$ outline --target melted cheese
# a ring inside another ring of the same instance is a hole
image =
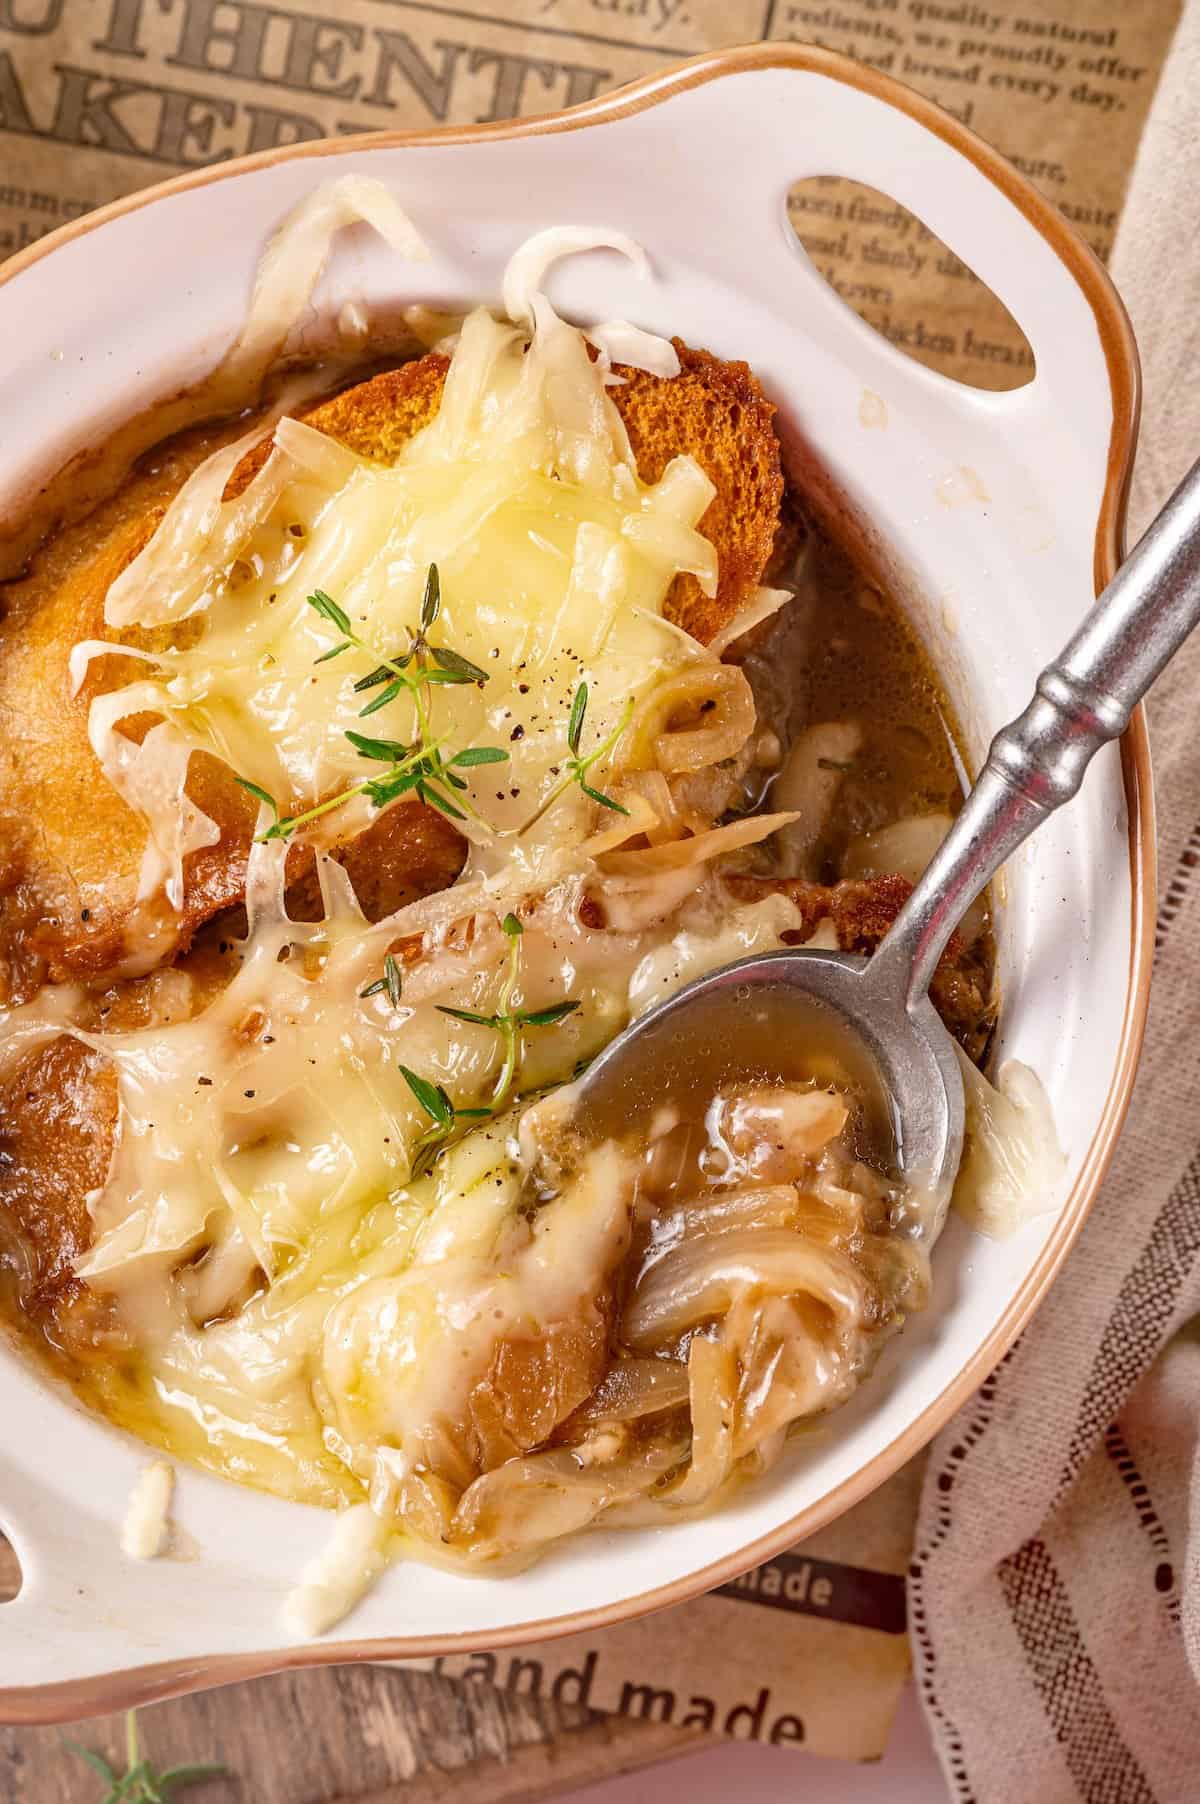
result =
[[[559,319],[540,288],[553,257],[602,244],[646,262],[620,234],[542,233],[515,257],[505,284],[506,322],[479,308],[458,326],[439,413],[386,469],[285,416],[253,481],[227,502],[228,479],[262,431],[201,464],[105,602],[113,633],[156,628],[169,649],[131,652],[131,681],[91,703],[90,738],[108,777],[148,826],[140,895],[182,909],[184,860],[219,834],[185,793],[190,756],[204,750],[299,814],[373,775],[346,733],[505,750],[505,766],[464,767],[471,858],[456,886],[370,925],[340,867],[318,850],[323,833],[345,838],[372,818],[364,795],[315,828],[324,918],[296,923],[284,911],[285,844],[255,844],[246,876],[247,932],[236,977],[201,1013],[168,1004],[151,1027],[96,1034],[71,1023],[76,996],[49,991],[9,1021],[9,1050],[69,1031],[112,1064],[120,1105],[110,1170],[90,1202],[95,1232],[77,1273],[112,1302],[133,1346],[129,1360],[98,1364],[92,1381],[110,1413],[175,1452],[287,1495],[348,1506],[287,1607],[296,1633],[320,1634],[352,1607],[380,1569],[397,1526],[438,1550],[438,1483],[461,1487],[536,1446],[597,1384],[591,1356],[608,1357],[614,1276],[629,1244],[636,1157],[610,1143],[579,1158],[557,1191],[544,1191],[533,1095],[552,1115],[574,1073],[632,1018],[704,972],[782,944],[800,915],[783,894],[735,905],[706,861],[788,823],[808,834],[829,798],[796,793],[794,813],[715,827],[724,802],[691,810],[687,843],[667,776],[704,771],[739,751],[754,711],[739,725],[726,671],[705,722],[667,748],[669,719],[718,661],[661,617],[670,583],[683,570],[714,592],[716,554],[696,529],[714,488],[689,458],[643,484],[607,388],[612,356],[670,375],[679,365],[671,346],[618,320],[584,334]],[[283,288],[315,282],[332,229],[364,217],[411,255],[422,249],[386,195],[353,180],[307,204],[265,262],[243,351],[267,348]],[[355,682],[407,645],[435,562],[443,606],[430,638],[472,660],[489,680],[430,691],[425,719],[403,694],[365,723]],[[605,781],[625,784],[619,821],[561,783],[571,703],[582,681],[590,690],[585,753],[646,702],[638,745],[619,748]],[[426,1171],[418,1157],[431,1125],[405,1066],[463,1110],[492,1111]],[[515,1089],[495,1101],[506,1045],[493,1028],[449,1011],[546,1010],[569,1000],[572,1013],[518,1034]],[[793,1235],[768,1247],[788,1260],[787,1282],[858,1311],[858,1292]],[[165,1532],[170,1467],[148,1470],[127,1525],[129,1551],[158,1552]],[[618,1460],[622,1435],[586,1439],[568,1478]],[[321,589],[351,620],[349,640],[308,605]],[[977,1095],[972,1120],[981,1144],[1016,1128],[987,1114]],[[720,1398],[696,1378],[691,1399],[695,1435]],[[86,641],[70,660],[75,683],[112,643]],[[762,590],[730,637],[777,607],[781,592]],[[725,1356],[702,1331],[688,1354],[695,1372]],[[119,730],[137,713],[158,717],[139,745]],[[389,954],[404,963],[399,996],[378,981]],[[1028,1087],[1008,1086],[1003,1105],[1032,1119]],[[995,1216],[995,1150],[977,1198]],[[537,1406],[549,1391],[562,1411],[538,1430]],[[513,908],[523,921],[516,947],[501,924]],[[505,1396],[495,1376],[508,1362],[520,1376]],[[658,1451],[664,1474],[683,1456],[674,1444]],[[502,1452],[491,1464],[478,1448],[492,1431]]]
[[[89,734],[108,777],[148,825],[141,893],[181,907],[185,857],[217,836],[184,789],[191,754],[205,750],[298,813],[380,772],[347,741],[347,729],[411,743],[420,725],[444,747],[500,746],[507,764],[467,768],[471,860],[454,888],[368,925],[339,866],[317,853],[325,919],[293,923],[283,908],[285,845],[255,845],[247,874],[248,933],[235,979],[203,1012],[123,1033],[71,1031],[112,1062],[120,1101],[108,1180],[90,1201],[95,1229],[78,1274],[113,1300],[138,1352],[134,1371],[102,1366],[96,1377],[109,1411],[176,1451],[268,1487],[326,1502],[386,1496],[482,1372],[505,1334],[579,1312],[624,1230],[620,1184],[586,1176],[530,1229],[515,1208],[526,1173],[516,1110],[452,1146],[429,1175],[416,1175],[413,1155],[431,1125],[401,1066],[444,1088],[457,1109],[489,1107],[505,1047],[496,1033],[443,1010],[495,1011],[513,972],[502,916],[520,905],[524,927],[513,1007],[577,1006],[564,1020],[520,1036],[517,1091],[561,1085],[629,1019],[636,968],[677,933],[706,935],[721,901],[700,845],[687,869],[611,879],[612,921],[587,927],[579,908],[599,855],[658,818],[631,789],[628,817],[600,813],[573,785],[559,796],[572,698],[589,684],[584,753],[608,737],[655,686],[717,660],[661,617],[670,582],[685,569],[713,592],[716,554],[695,529],[714,488],[691,460],[675,459],[655,485],[641,482],[599,361],[540,294],[540,271],[568,246],[547,240],[516,256],[506,289],[512,322],[478,309],[459,324],[438,415],[389,469],[370,463],[290,417],[277,421],[268,457],[239,496],[223,499],[230,476],[263,430],[211,456],[182,487],[150,542],[110,588],[104,614],[114,633],[155,628],[162,651],[137,651],[125,686],[92,702]],[[442,610],[430,637],[473,661],[488,681],[428,690],[425,722],[404,695],[364,722],[355,683],[415,630],[430,563],[440,568]],[[294,228],[310,285],[331,231],[355,210],[403,240],[398,223],[357,190],[307,212]],[[605,333],[652,365],[676,367],[672,348],[616,321]],[[307,603],[317,589],[336,598],[359,640],[326,659],[341,635]],[[60,1031],[65,1010],[45,1004],[12,1025],[22,1043]],[[342,839],[372,817],[361,795],[328,822]],[[388,951],[404,948],[400,1000],[376,983]],[[71,657],[76,685],[107,642],[87,641]],[[139,746],[120,731],[134,712],[159,717]],[[311,1622],[327,1583],[315,1574],[297,1608]],[[266,313],[275,282],[276,246],[258,287]]]
[[[965,1151],[953,1194],[953,1206],[971,1226],[991,1238],[1007,1239],[1036,1216],[1056,1207],[1067,1165],[1044,1086],[1029,1066],[1010,1058],[998,1068],[994,1086],[956,1046],[965,1092]]]
[[[263,429],[202,463],[105,600],[112,632],[154,629],[159,650],[135,652],[127,684],[90,704],[90,739],[108,777],[148,826],[140,895],[180,911],[185,858],[219,836],[185,791],[191,755],[205,751],[298,815],[380,774],[346,735],[504,750],[506,763],[463,767],[470,860],[456,885],[370,925],[321,840],[349,837],[372,817],[365,794],[310,824],[325,908],[318,923],[292,922],[284,907],[286,843],[255,843],[246,875],[247,932],[233,981],[195,1016],[177,1008],[130,1032],[88,1032],[50,995],[11,1024],[15,1043],[70,1031],[109,1061],[117,1079],[119,1118],[107,1180],[90,1200],[95,1234],[76,1272],[112,1302],[134,1348],[130,1361],[100,1365],[94,1381],[112,1414],[174,1451],[285,1494],[348,1507],[288,1606],[297,1633],[321,1633],[350,1608],[377,1573],[397,1527],[438,1549],[439,1494],[536,1447],[594,1389],[609,1351],[615,1277],[630,1243],[636,1156],[609,1143],[580,1156],[547,1191],[531,1097],[558,1090],[633,1017],[705,971],[781,944],[800,916],[783,894],[735,905],[707,862],[797,820],[791,813],[717,826],[725,801],[688,805],[688,841],[668,778],[708,770],[738,753],[755,720],[745,683],[661,616],[671,581],[684,570],[714,593],[716,555],[696,527],[715,490],[691,459],[676,458],[655,485],[642,482],[607,387],[612,355],[668,374],[679,367],[672,347],[618,320],[585,334],[559,319],[540,288],[548,264],[563,252],[604,245],[646,263],[628,239],[586,231],[540,234],[515,256],[503,288],[508,321],[479,308],[459,323],[439,412],[390,468],[379,467],[286,415],[270,429],[270,452],[243,492],[226,501],[228,480]],[[371,188],[341,188],[305,209],[267,259],[257,291],[262,319],[273,313],[287,256],[310,288],[336,225],[361,216],[417,255],[408,225]],[[365,722],[357,682],[410,642],[431,564],[440,571],[441,611],[429,635],[479,666],[487,680],[396,696]],[[637,714],[603,778],[625,798],[616,817],[563,781],[572,698],[588,684],[585,754]],[[431,1118],[406,1068],[458,1110],[486,1116],[424,1168]],[[513,1087],[497,1091],[507,1044],[485,1018],[506,1007],[537,1013],[569,1001],[571,1013],[518,1032]],[[351,621],[346,634],[308,602],[323,590]],[[89,640],[71,658],[75,682],[110,644]],[[151,1543],[157,1479],[135,1524],[139,1547]],[[120,730],[134,713],[158,719],[138,745]],[[378,980],[389,955],[404,966],[399,994]],[[709,712],[672,738],[673,717],[703,705]],[[765,589],[737,630],[778,604]],[[516,908],[523,928],[515,941],[501,923]]]
[[[358,1602],[384,1568],[387,1525],[367,1504],[354,1504],[340,1513],[325,1548],[303,1571],[300,1584],[287,1598],[284,1609],[285,1621],[295,1635],[304,1640],[313,1639],[337,1624]]]
[[[478,309],[464,323],[438,414],[391,468],[372,464],[290,418],[280,422],[268,461],[239,497],[219,498],[249,440],[218,453],[195,472],[145,549],[110,588],[105,617],[116,628],[193,625],[140,679],[92,702],[91,742],[110,780],[148,823],[151,839],[141,886],[181,907],[183,859],[217,832],[182,793],[191,752],[205,750],[273,795],[285,813],[299,812],[380,772],[345,737],[350,729],[411,744],[419,722],[404,696],[364,724],[354,682],[404,645],[417,620],[429,565],[439,567],[443,603],[433,640],[450,645],[489,675],[486,685],[443,686],[430,693],[429,726],[447,754],[475,744],[499,747],[509,762],[470,770],[467,799],[486,825],[463,824],[475,844],[475,869],[495,869],[516,851],[528,861],[582,833],[591,811],[574,790],[516,846],[492,842],[527,825],[554,787],[564,762],[571,702],[581,679],[589,684],[586,750],[614,730],[626,709],[675,668],[712,657],[660,620],[662,604],[675,574],[690,570],[711,590],[716,578],[714,550],[694,529],[715,491],[692,460],[676,458],[654,486],[639,481],[621,422],[579,334],[536,300],[534,338]],[[306,601],[318,589],[336,598],[364,643],[322,663],[341,637]],[[329,818],[338,838],[367,824],[371,808],[362,796]],[[162,716],[140,747],[119,733],[121,721],[137,711]],[[76,675],[106,645],[91,641],[76,662]]]
[[[122,1551],[132,1558],[147,1560],[156,1558],[165,1550],[170,1532],[170,1506],[174,1485],[174,1470],[166,1461],[157,1461],[143,1468],[131,1494],[121,1537]]]
[[[417,261],[429,261],[430,250],[388,188],[378,180],[357,173],[318,185],[293,208],[270,239],[257,271],[247,316],[230,360],[246,365],[266,365],[279,352],[305,310],[327,260],[336,233],[361,221],[371,226],[400,256]],[[350,309],[360,304],[348,301]]]
[[[519,1214],[521,1167],[516,1153],[515,1121],[477,1135],[445,1160],[430,1212],[418,1233],[404,1272],[376,1278],[355,1287],[326,1317],[320,1372],[338,1430],[358,1467],[386,1497],[390,1482],[420,1468],[439,1470],[454,1459],[443,1445],[459,1436],[474,1387],[485,1379],[502,1343],[516,1341],[547,1342],[555,1327],[577,1327],[588,1318],[604,1274],[611,1271],[627,1243],[631,1175],[613,1144],[595,1150],[564,1194],[540,1207],[532,1224]]]
[[[143,889],[180,904],[183,859],[214,832],[182,788],[191,752],[205,749],[298,812],[370,774],[345,737],[348,728],[409,741],[416,727],[406,698],[363,723],[355,683],[415,627],[429,563],[439,565],[443,608],[431,637],[470,658],[490,680],[432,692],[430,729],[447,745],[499,744],[510,762],[469,773],[471,859],[457,885],[372,926],[362,919],[341,868],[319,854],[324,920],[293,923],[283,910],[284,844],[255,845],[247,875],[248,933],[238,974],[202,1014],[125,1033],[76,1033],[113,1063],[120,1120],[107,1182],[92,1200],[95,1234],[78,1274],[114,1299],[142,1362],[131,1383],[107,1369],[108,1408],[175,1450],[294,1496],[352,1501],[366,1490],[385,1512],[395,1485],[441,1442],[505,1339],[579,1319],[627,1231],[623,1183],[591,1168],[530,1227],[517,1205],[529,1172],[516,1110],[469,1135],[420,1176],[412,1159],[430,1124],[401,1066],[444,1088],[458,1110],[490,1106],[504,1049],[497,1033],[443,1011],[495,1012],[512,969],[501,917],[519,904],[523,923],[514,1007],[577,1006],[563,1021],[522,1033],[516,1084],[523,1094],[564,1083],[639,1007],[647,959],[690,973],[730,954],[715,919],[728,908],[700,843],[686,867],[603,879],[607,926],[587,926],[580,906],[601,854],[658,818],[631,788],[628,817],[604,816],[572,786],[540,814],[561,779],[572,696],[588,682],[586,753],[656,686],[717,661],[660,616],[669,585],[681,569],[713,588],[715,555],[694,527],[714,491],[694,463],[677,459],[654,486],[641,483],[598,363],[525,278],[515,326],[479,310],[462,322],[438,415],[391,469],[370,464],[290,418],[279,421],[269,458],[239,497],[221,499],[247,441],[202,465],[107,599],[110,625],[180,629],[174,648],[131,666],[131,682],[92,703],[91,736],[110,778],[148,822]],[[323,659],[339,637],[306,601],[319,588],[335,597],[365,644]],[[746,914],[748,943],[766,944],[796,913],[776,899]],[[376,985],[388,951],[405,947],[400,1000]],[[118,730],[134,710],[162,717],[139,747]],[[339,813],[341,836],[370,818],[363,798]],[[74,659],[77,679],[103,645],[88,642]]]
[[[721,903],[701,848],[686,869],[608,879],[609,926],[586,927],[579,906],[597,855],[658,818],[632,791],[628,817],[604,817],[573,786],[539,814],[561,779],[572,698],[583,680],[590,687],[584,752],[612,732],[646,693],[716,659],[660,617],[669,584],[684,569],[712,591],[716,557],[695,527],[714,490],[693,462],[677,458],[654,486],[641,482],[599,363],[539,293],[540,274],[564,244],[539,241],[516,257],[505,292],[516,324],[478,310],[462,321],[436,419],[385,469],[285,416],[254,480],[228,501],[226,483],[256,436],[220,451],[198,468],[105,601],[110,627],[170,629],[174,647],[138,657],[126,686],[92,702],[90,737],[108,775],[149,826],[142,890],[181,906],[183,859],[217,834],[183,789],[192,752],[206,750],[298,812],[374,774],[346,738],[348,728],[410,742],[420,724],[449,746],[500,745],[509,763],[470,770],[472,860],[456,887],[368,926],[339,867],[319,854],[324,920],[293,923],[283,909],[285,845],[255,845],[246,878],[249,930],[237,976],[201,1014],[120,1034],[71,1030],[113,1064],[120,1116],[108,1178],[91,1203],[96,1231],[78,1274],[114,1298],[144,1362],[133,1386],[145,1427],[170,1445],[271,1486],[324,1499],[394,1482],[517,1324],[563,1320],[579,1309],[623,1222],[618,1184],[583,1180],[528,1232],[514,1214],[524,1174],[514,1116],[472,1134],[422,1177],[412,1163],[430,1123],[402,1068],[444,1088],[457,1109],[489,1107],[505,1048],[495,1032],[444,1012],[497,1010],[512,968],[501,916],[520,904],[524,923],[514,1007],[577,1006],[565,1020],[521,1034],[517,1084],[526,1092],[563,1082],[629,1019],[647,957],[692,970],[728,951],[712,924]],[[364,723],[355,684],[414,630],[430,563],[440,568],[442,609],[431,637],[470,658],[489,681],[429,691],[425,723],[404,696]],[[348,644],[307,602],[318,588],[335,597],[364,646]],[[376,983],[386,954],[403,943],[407,962],[399,1001]],[[120,723],[135,711],[161,717],[139,746],[121,734]],[[365,824],[371,809],[364,796],[338,812],[339,837]],[[86,642],[71,660],[77,682],[104,643]],[[317,213],[300,234],[313,261]]]
[[[208,1008],[191,1020],[115,1033],[73,1032],[112,1061],[119,1082],[120,1124],[110,1175],[94,1206],[95,1240],[76,1268],[96,1288],[123,1288],[145,1262],[149,1287],[160,1287],[162,1258],[235,1241],[271,1279],[284,1274],[328,1221],[409,1184],[412,1149],[429,1124],[402,1074],[399,1060],[446,1087],[460,1109],[487,1101],[502,1053],[496,1033],[443,1013],[444,1005],[486,1014],[496,1007],[510,956],[494,909],[470,908],[464,889],[454,935],[437,928],[427,935],[428,950],[405,975],[399,1007],[382,991],[364,996],[397,934],[420,918],[421,903],[371,927],[362,920],[339,866],[322,866],[331,912],[322,923],[292,923],[281,910],[256,918],[239,974]],[[719,885],[694,866],[664,889],[661,876],[647,879],[636,931],[590,929],[579,919],[579,879],[566,878],[526,907],[517,1007],[538,1010],[569,999],[579,1007],[555,1026],[525,1032],[520,1082],[526,1091],[562,1081],[641,1009],[699,973],[749,951],[777,947],[798,914],[782,895],[729,908]],[[256,847],[254,860],[281,873],[282,847]],[[204,1287],[209,1315],[227,1302]],[[245,1272],[231,1259],[231,1282]]]
[[[411,928],[425,903],[371,927],[360,919],[337,866],[325,867],[329,919],[295,924],[265,904],[280,847],[257,849],[252,930],[239,976],[203,1014],[172,1025],[84,1037],[114,1062],[121,1096],[120,1131],[108,1184],[95,1200],[96,1242],[77,1268],[93,1287],[112,1294],[142,1353],[133,1391],[115,1369],[102,1376],[112,1413],[176,1452],[287,1494],[325,1502],[388,1488],[431,1424],[448,1418],[506,1330],[573,1317],[622,1230],[622,1182],[595,1171],[542,1213],[538,1235],[527,1242],[513,1213],[530,1163],[519,1132],[522,1105],[453,1146],[428,1175],[412,1178],[410,1151],[428,1124],[401,1075],[398,1061],[445,1085],[459,1108],[487,1101],[501,1052],[494,1033],[440,1013],[439,1002],[484,1012],[495,1006],[509,951],[493,906],[477,908],[454,928],[426,929],[426,953],[406,971],[398,1010],[384,992],[362,997],[403,917]],[[731,906],[725,887],[698,865],[667,892],[661,875],[646,879],[636,929],[590,928],[579,917],[580,878],[565,878],[527,908],[517,1004],[538,1009],[569,996],[581,1006],[557,1026],[526,1033],[519,1085],[525,1095],[563,1082],[649,1001],[650,971],[675,986],[747,949],[774,949],[800,917],[783,896]]]

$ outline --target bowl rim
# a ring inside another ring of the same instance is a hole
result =
[[[1078,1177],[1048,1240],[1002,1316],[965,1366],[898,1435],[827,1495],[743,1546],[670,1583],[600,1607],[493,1631],[319,1642],[246,1653],[179,1659],[41,1687],[0,1688],[0,1721],[47,1723],[153,1701],[189,1691],[305,1666],[434,1656],[521,1645],[599,1629],[686,1601],[730,1581],[831,1522],[874,1490],[923,1447],[1001,1360],[1041,1301],[1079,1233],[1105,1175],[1129,1104],[1145,1030],[1153,949],[1156,860],[1150,754],[1144,711],[1137,709],[1120,743],[1131,869],[1130,968],[1113,1080]],[[1096,594],[1111,580],[1123,555],[1126,507],[1140,410],[1140,367],[1132,329],[1120,298],[1101,263],[1060,214],[1004,157],[950,114],[896,79],[832,51],[809,45],[759,43],[696,56],[570,109],[516,120],[408,131],[381,131],[305,141],[181,174],[113,201],[47,234],[0,266],[1,287],[64,245],[161,199],[288,161],[396,147],[486,143],[570,131],[619,120],[728,75],[783,68],[818,74],[885,102],[933,132],[972,163],[1019,209],[1070,271],[1094,314],[1109,379],[1113,411],[1104,487],[1095,532],[1093,575]]]

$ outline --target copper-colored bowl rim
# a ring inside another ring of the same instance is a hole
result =
[[[866,1496],[920,1450],[999,1362],[1047,1291],[1082,1226],[1110,1162],[1131,1095],[1146,1022],[1152,955],[1156,860],[1149,746],[1144,716],[1139,708],[1121,742],[1131,861],[1131,959],[1127,999],[1112,1085],[1082,1168],[1044,1249],[1005,1312],[962,1371],[886,1447],[824,1497],[752,1542],[674,1582],[606,1606],[494,1631],[325,1643],[171,1661],[47,1686],[0,1689],[0,1721],[50,1724],[289,1669],[325,1664],[412,1658],[512,1646],[590,1631],[675,1605],[728,1582],[826,1525]],[[925,126],[974,164],[1024,215],[1066,265],[1093,310],[1107,365],[1113,414],[1104,490],[1095,535],[1094,582],[1098,594],[1119,566],[1140,401],[1140,373],[1136,346],[1125,310],[1103,267],[1054,207],[1000,155],[952,116],[894,79],[831,51],[809,46],[760,44],[697,57],[575,108],[529,119],[415,132],[375,132],[284,147],[185,174],[118,200],[40,239],[0,268],[0,286],[61,246],[164,197],[283,162],[391,146],[479,143],[570,131],[633,114],[731,73],[783,67],[816,73],[877,97]]]

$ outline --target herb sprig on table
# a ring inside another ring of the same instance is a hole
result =
[[[68,1747],[97,1772],[109,1789],[98,1804],[169,1804],[177,1790],[228,1774],[224,1766],[213,1764],[178,1765],[158,1773],[141,1751],[136,1711],[126,1712],[126,1772],[119,1776],[109,1763],[97,1753],[75,1742],[67,1742]]]
[[[456,1020],[490,1029],[499,1034],[503,1045],[503,1061],[486,1108],[457,1109],[445,1090],[402,1065],[400,1069],[408,1087],[432,1123],[413,1147],[412,1175],[419,1175],[450,1145],[470,1129],[465,1125],[500,1114],[511,1098],[520,1063],[523,1035],[527,1029],[554,1026],[580,1007],[578,999],[569,999],[538,1010],[513,1009],[513,999],[520,976],[523,927],[516,914],[508,913],[501,924],[509,942],[508,965],[495,1013],[486,1014],[438,1004],[439,1011]]]
[[[377,688],[380,692],[358,711],[362,719],[406,694],[414,709],[414,735],[412,743],[373,737],[348,729],[344,736],[359,755],[384,767],[381,771],[297,815],[283,815],[274,797],[259,784],[239,776],[236,782],[272,811],[272,821],[257,837],[258,841],[287,840],[300,828],[340,807],[357,795],[365,794],[378,809],[408,793],[454,820],[482,823],[466,794],[468,787],[461,770],[509,761],[509,751],[495,746],[469,746],[447,757],[443,750],[447,736],[435,737],[431,720],[431,690],[439,686],[482,685],[489,679],[484,671],[451,647],[431,644],[428,635],[442,611],[438,565],[430,563],[417,630],[409,630],[409,647],[392,658],[383,657],[358,635],[346,611],[322,589],[307,596],[307,604],[340,635],[339,642],[314,660],[321,665],[354,648],[380,660],[374,670],[353,684],[356,694]]]

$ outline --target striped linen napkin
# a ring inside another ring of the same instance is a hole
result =
[[[935,1442],[925,1483],[908,1589],[917,1678],[953,1799],[966,1804],[1195,1804],[1200,1795],[1200,1031],[1200,634],[1158,684],[1149,710],[1159,815],[1160,901],[1155,978],[1146,1046],[1131,1112],[1103,1192],[1054,1290],[1015,1348]],[[1139,152],[1113,264],[1141,346],[1145,378],[1143,426],[1129,526],[1131,543],[1200,452],[1200,237],[1194,225],[1200,170],[1200,0],[1188,0]]]

